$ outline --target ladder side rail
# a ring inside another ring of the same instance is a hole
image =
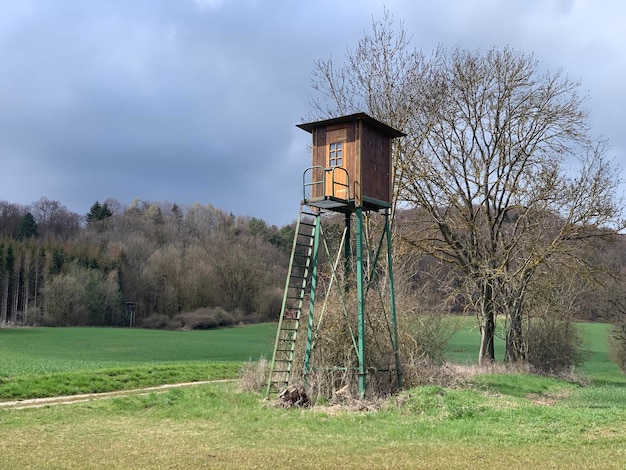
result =
[[[270,371],[266,391],[266,396],[269,396],[275,367],[276,354],[281,340],[281,334],[285,310],[289,289],[290,279],[293,266],[294,256],[296,251],[299,234],[300,223],[302,218],[302,206],[301,204],[300,211],[296,225],[293,244],[292,247],[288,272],[281,306],[281,310],[272,359],[270,366]]]
[[[307,326],[307,337],[305,349],[304,372],[304,386],[306,390],[308,383],[308,377],[311,367],[311,358],[313,339],[314,317],[314,311],[317,283],[317,266],[319,246],[319,241],[321,233],[321,212],[317,214],[315,222],[314,237],[312,241],[311,254],[311,287],[309,295],[309,310]]]

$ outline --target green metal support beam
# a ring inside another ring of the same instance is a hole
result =
[[[356,212],[356,228],[355,232],[356,266],[357,304],[358,360],[359,395],[362,400],[365,397],[366,385],[365,342],[365,308],[364,285],[363,248],[363,211],[361,207],[357,207]]]
[[[398,384],[398,388],[402,388],[402,375],[400,358],[398,345],[397,324],[396,310],[394,288],[393,263],[392,248],[391,227],[389,219],[389,210],[385,210],[385,231],[387,238],[388,275],[389,277],[389,292],[391,312],[392,328],[392,334],[393,348],[395,357],[396,369]]]

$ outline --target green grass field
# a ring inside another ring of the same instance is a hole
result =
[[[203,331],[166,331],[133,329],[93,328],[46,328],[0,329],[0,399],[17,399],[129,389],[171,383],[236,377],[242,362],[269,356],[275,331],[273,323]]]
[[[233,384],[210,384],[156,394],[37,409],[0,411],[0,430],[4,437],[0,442],[0,468],[118,469],[137,468],[279,468],[359,468],[444,469],[448,468],[515,469],[577,468],[594,469],[621,469],[626,461],[626,388],[616,389],[610,396],[591,387],[577,388],[553,381],[537,381],[530,389],[538,387],[546,392],[541,395],[543,402],[486,388],[459,390],[425,387],[407,391],[377,412],[348,411],[323,407],[304,410],[275,408],[265,404],[257,394],[236,392]]]
[[[158,363],[173,363],[185,361],[247,361],[271,354],[271,345],[276,327],[272,324],[254,325],[205,331],[175,331],[111,328],[44,328],[0,329],[0,355],[4,358],[0,365],[0,376],[10,376],[28,373],[42,373],[90,370],[114,367]]]
[[[418,468],[545,469],[554,468],[621,469],[626,461],[626,377],[607,360],[606,325],[581,323],[589,352],[588,360],[580,370],[593,381],[585,387],[553,378],[522,374],[477,376],[466,388],[454,389],[430,386],[406,390],[374,412],[332,407],[317,407],[305,410],[276,408],[263,401],[261,394],[236,392],[234,383],[215,383],[138,396],[23,410],[0,408],[0,469],[31,468],[75,469],[178,468]],[[15,378],[61,377],[65,374],[96,378],[113,370],[146,371],[164,369],[170,372],[195,364],[207,372],[222,363],[222,375],[234,374],[243,360],[269,355],[275,325],[259,325],[247,327],[205,332],[157,332],[138,330],[0,330],[0,353],[4,359],[16,354],[25,362],[2,363],[3,386]],[[474,362],[478,334],[467,329],[458,332],[450,343],[450,356],[466,363]],[[81,354],[81,344],[92,349]]]

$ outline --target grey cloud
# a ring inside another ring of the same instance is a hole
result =
[[[5,171],[0,172],[0,198],[26,205],[43,195],[67,205],[69,209],[83,214],[96,199],[114,198],[127,205],[134,199],[210,204],[238,214],[251,214],[277,224],[287,223],[297,216],[302,171],[310,163],[307,147],[309,135],[294,127],[307,112],[310,97],[309,78],[314,59],[332,56],[340,61],[347,47],[353,47],[384,7],[377,1],[317,1],[314,7],[289,0],[186,0],[111,0],[103,2],[33,0],[0,4],[0,157]],[[476,47],[505,43],[528,52],[535,51],[546,68],[565,67],[581,77],[584,89],[590,89],[593,120],[611,140],[619,158],[624,159],[625,142],[618,125],[610,118],[623,101],[624,62],[599,55],[607,40],[602,34],[586,54],[564,54],[570,42],[603,26],[602,18],[617,14],[608,10],[587,20],[579,18],[580,3],[552,1],[549,13],[540,11],[540,2],[511,2],[450,0],[434,3],[390,0],[387,8],[413,32],[413,44],[427,53],[438,44]],[[616,31],[612,47],[620,48],[626,33]],[[575,17],[578,30],[568,33],[567,25]],[[551,32],[560,24],[562,38]],[[615,2],[610,8],[622,10]]]

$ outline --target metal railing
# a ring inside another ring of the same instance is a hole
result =
[[[343,200],[350,201],[350,187],[348,171],[342,167],[337,167],[327,168],[318,165],[307,168],[303,174],[303,200],[306,201],[312,198],[313,194],[321,194],[325,197],[329,197]],[[316,169],[323,177],[317,181],[313,179],[316,174]],[[327,194],[327,183],[330,183],[330,194]],[[322,191],[315,191],[315,188],[321,185]]]

